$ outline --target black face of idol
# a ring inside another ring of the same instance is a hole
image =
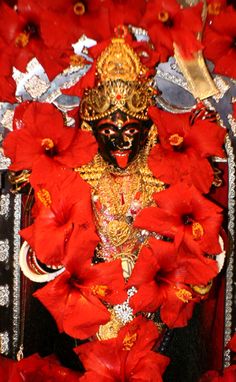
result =
[[[122,112],[116,111],[108,117],[93,123],[93,131],[99,147],[99,152],[105,161],[117,168],[124,169],[135,159],[140,151],[144,146],[146,142],[149,128],[151,123],[148,121],[141,121],[129,116]]]

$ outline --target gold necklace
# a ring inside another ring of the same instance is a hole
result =
[[[127,277],[131,272],[137,258],[141,244],[139,241],[139,230],[133,227],[133,220],[137,211],[153,204],[152,193],[164,190],[164,184],[154,177],[147,164],[147,150],[142,150],[136,160],[124,171],[118,170],[106,163],[98,153],[92,162],[74,170],[79,172],[82,178],[90,184],[92,188],[92,198],[94,211],[95,221],[101,241],[96,252],[96,257],[110,261],[117,258],[121,258]]]

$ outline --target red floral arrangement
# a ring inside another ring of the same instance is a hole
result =
[[[154,176],[169,185],[167,189],[153,195],[153,206],[143,209],[137,216],[134,222],[135,227],[154,232],[167,240],[151,238],[141,251],[129,280],[124,280],[120,260],[93,265],[94,251],[99,241],[94,222],[91,201],[91,188],[74,169],[90,162],[97,152],[97,144],[91,132],[83,131],[76,126],[67,126],[63,114],[52,104],[34,101],[22,103],[15,108],[13,126],[13,131],[8,134],[3,145],[5,155],[11,159],[10,170],[17,171],[28,170],[30,186],[34,189],[35,201],[33,210],[34,220],[32,225],[21,230],[20,234],[29,244],[41,262],[53,266],[64,266],[64,271],[34,294],[55,318],[59,331],[80,339],[94,338],[99,326],[108,322],[110,318],[108,304],[120,304],[126,300],[129,289],[135,287],[137,292],[131,297],[129,303],[136,317],[119,331],[117,338],[103,341],[94,340],[75,348],[75,352],[81,359],[86,370],[84,376],[64,368],[53,358],[43,359],[33,356],[20,362],[16,372],[9,377],[11,382],[38,380],[53,381],[67,380],[74,381],[162,381],[162,376],[169,362],[168,358],[154,351],[156,343],[162,339],[154,323],[141,315],[141,312],[155,313],[159,308],[162,321],[169,328],[186,326],[192,315],[195,304],[206,298],[197,292],[194,286],[207,286],[219,272],[217,257],[222,251],[219,239],[222,221],[222,209],[207,198],[215,176],[209,159],[213,156],[224,157],[223,145],[225,136],[225,129],[215,122],[202,118],[193,118],[193,112],[174,115],[154,107],[149,108],[149,116],[158,128],[158,142],[152,149],[148,158],[148,165]],[[173,55],[175,43],[187,60],[203,46],[196,36],[202,30],[201,5],[182,9],[176,0],[161,1],[151,0],[127,1],[98,0],[77,2],[70,0],[58,0],[51,2],[47,0],[27,1],[19,0],[16,7],[12,8],[3,1],[0,6],[0,33],[1,57],[0,82],[1,100],[15,102],[15,87],[11,76],[13,67],[23,71],[31,58],[36,57],[45,69],[50,80],[69,66],[80,64],[82,58],[74,53],[71,47],[83,33],[101,43],[89,50],[94,61],[86,75],[72,88],[63,92],[82,96],[85,88],[94,87],[96,59],[108,44],[117,27],[130,24],[146,29],[151,39],[147,42],[133,41],[128,33],[126,38],[151,71],[157,63]],[[207,57],[215,63],[214,71],[235,77],[232,64],[235,39],[233,28],[222,31],[226,18],[235,17],[236,10],[223,4],[217,9],[214,1],[209,1],[207,25],[203,41]],[[226,381],[231,380],[215,377],[201,381]],[[98,29],[97,18],[104,27]]]

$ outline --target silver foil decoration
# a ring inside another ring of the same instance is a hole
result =
[[[5,262],[9,260],[9,248],[10,250],[9,244],[9,240],[7,239],[3,240],[0,240],[0,262]]]
[[[13,344],[12,342],[13,349],[13,353],[16,354],[19,345],[20,329],[20,289],[21,285],[20,280],[20,270],[18,257],[20,249],[20,239],[19,232],[21,224],[21,195],[16,195],[14,201],[14,239],[13,244],[14,248],[13,259]]]
[[[216,86],[220,93],[214,96],[213,95],[213,99],[215,99],[217,103],[223,98],[225,94],[230,88],[230,84],[226,82],[223,78],[219,76],[215,76],[214,81]]]
[[[0,215],[6,217],[4,218],[8,218],[9,214],[10,202],[10,195],[8,194],[2,194],[0,197]]]
[[[234,239],[235,227],[235,188],[235,184],[236,180],[235,175],[235,158],[233,148],[229,136],[227,136],[226,139],[225,147],[228,157],[228,168],[229,182],[228,205],[228,229],[231,236],[231,252],[229,256],[228,264],[226,274],[226,279],[225,302],[225,322],[224,341],[225,346],[230,339],[232,335],[233,323],[232,321],[233,317],[233,271],[234,265],[235,243]],[[230,355],[231,353],[229,349],[224,351],[224,367],[230,366]]]
[[[236,137],[236,121],[233,117],[232,114],[229,114],[228,116],[228,120],[230,124],[231,128],[231,130],[234,136]]]
[[[13,130],[13,123],[14,109],[7,109],[3,115],[3,117],[1,121],[1,123],[5,129],[9,129],[7,130],[11,131]]]
[[[9,336],[8,332],[2,332],[4,333],[0,333],[0,353],[6,355],[9,353]]]
[[[133,315],[133,311],[131,307],[129,305],[129,301],[131,297],[137,293],[137,289],[135,287],[131,287],[127,292],[128,297],[126,301],[124,303],[116,305],[113,307],[115,315],[119,321],[121,321],[123,325],[124,325],[133,320],[134,316]]]
[[[28,80],[27,80],[24,86],[24,87],[26,91],[32,98],[36,99],[45,93],[49,89],[50,85],[44,81],[40,79],[37,75],[35,75]]]
[[[3,306],[7,307],[9,306],[9,302],[10,292],[9,285],[5,284],[7,285],[1,285],[0,288],[0,306]]]

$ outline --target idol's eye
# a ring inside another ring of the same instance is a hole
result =
[[[139,129],[132,126],[132,127],[127,128],[124,132],[124,134],[131,137],[132,136],[133,136],[139,132]]]
[[[106,127],[102,128],[99,132],[99,133],[108,137],[110,137],[116,134],[116,131],[111,127]]]

